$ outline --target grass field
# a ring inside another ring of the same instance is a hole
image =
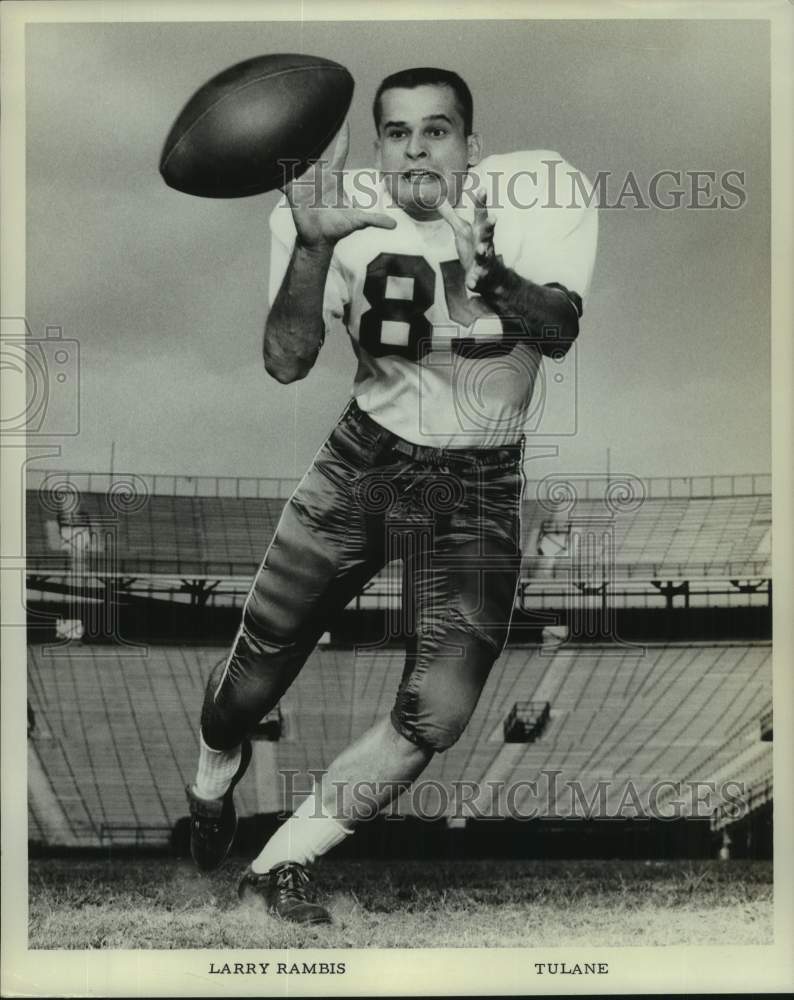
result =
[[[568,861],[348,862],[328,860],[318,869],[317,898],[332,908],[334,926],[310,929],[297,928],[238,903],[235,889],[243,864],[236,862],[209,876],[199,874],[189,863],[156,858],[99,860],[37,859],[30,862],[29,943],[30,948],[117,949],[344,947],[524,947],[586,944],[592,946],[758,944],[772,943],[772,862],[657,861]]]

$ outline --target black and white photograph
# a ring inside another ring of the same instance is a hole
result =
[[[397,995],[786,991],[792,988],[791,743],[791,52],[792,4],[423,4],[164,4],[9,4],[3,12],[2,586],[3,590],[3,995]]]

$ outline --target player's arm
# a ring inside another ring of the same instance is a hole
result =
[[[263,343],[263,358],[267,373],[282,383],[287,384],[305,377],[314,365],[325,336],[323,313],[324,290],[334,247],[307,247],[296,241],[284,278],[266,320]]]
[[[491,269],[475,284],[475,290],[501,318],[521,320],[524,330],[543,355],[559,357],[567,352],[579,333],[579,319],[582,314],[582,301],[577,292],[568,289],[558,283],[540,285],[520,276],[513,270],[496,261]]]
[[[266,321],[263,342],[263,360],[269,375],[286,384],[304,378],[314,365],[325,336],[323,309],[325,287],[336,243],[354,231],[368,227],[394,228],[397,222],[384,214],[363,211],[350,205],[342,187],[342,172],[348,151],[348,130],[346,124],[340,132],[330,165],[320,161],[305,174],[283,188],[291,209],[296,231],[296,238],[285,274]]]
[[[458,254],[465,271],[467,288],[478,293],[501,318],[519,321],[526,335],[544,355],[566,353],[579,334],[579,319],[582,314],[582,301],[579,294],[557,282],[536,284],[502,263],[494,251],[494,220],[488,215],[482,191],[475,194],[474,218],[472,223],[462,220],[448,202],[440,207],[440,212],[453,229]]]

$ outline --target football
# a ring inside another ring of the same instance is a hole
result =
[[[341,127],[353,97],[354,81],[346,68],[332,61],[304,54],[272,54],[252,58],[231,66],[202,85],[181,110],[166,139],[160,160],[160,174],[171,188],[193,195],[211,198],[239,198],[271,191],[305,171],[311,161],[319,156]]]

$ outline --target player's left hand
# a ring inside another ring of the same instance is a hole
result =
[[[439,206],[438,211],[452,228],[459,259],[464,269],[466,286],[470,291],[476,291],[491,278],[497,265],[493,239],[496,220],[488,212],[486,205],[486,192],[481,188],[473,193],[474,209],[474,217],[471,223],[460,217],[446,198]]]

